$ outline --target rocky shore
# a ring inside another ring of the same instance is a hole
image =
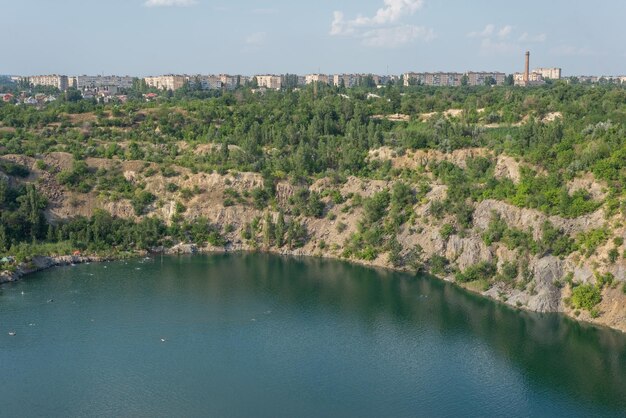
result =
[[[53,267],[79,264],[91,262],[100,262],[112,259],[108,257],[91,256],[65,255],[67,256],[56,256],[52,257],[40,256],[33,257],[31,261],[27,263],[21,263],[17,265],[14,271],[8,271],[8,270],[0,272],[0,284],[16,281],[27,275]]]

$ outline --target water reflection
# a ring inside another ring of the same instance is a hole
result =
[[[622,333],[577,322],[558,314],[538,314],[515,310],[460,289],[453,285],[425,276],[418,277],[314,258],[287,259],[266,255],[243,255],[246,263],[232,263],[232,254],[211,259],[218,271],[233,277],[250,277],[239,282],[239,286],[252,286],[255,292],[264,292],[277,295],[282,301],[305,307],[323,304],[347,315],[356,315],[364,326],[375,327],[379,317],[391,316],[399,327],[434,330],[445,338],[455,338],[462,335],[480,338],[501,356],[514,365],[534,384],[564,391],[573,396],[594,403],[626,408],[626,337]]]

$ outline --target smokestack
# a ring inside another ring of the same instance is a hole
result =
[[[525,54],[525,64],[524,81],[525,85],[528,85],[529,81],[529,70],[530,66],[529,65],[530,57],[530,53],[528,50]]]

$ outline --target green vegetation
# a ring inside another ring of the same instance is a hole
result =
[[[485,261],[468,267],[465,271],[459,272],[454,276],[456,281],[461,283],[465,283],[482,280],[483,281],[488,281],[495,276],[497,269],[495,264],[490,262]]]
[[[582,284],[575,287],[572,291],[571,303],[574,308],[580,309],[584,309],[590,311],[598,304],[602,301],[601,292],[599,287],[594,285],[586,284]]]

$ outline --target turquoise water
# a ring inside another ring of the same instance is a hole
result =
[[[433,279],[364,268],[340,262],[252,254],[157,258],[52,269],[0,287],[0,416],[130,416],[304,417],[505,416],[626,416],[626,335],[577,323],[557,315],[540,315],[518,312]]]

